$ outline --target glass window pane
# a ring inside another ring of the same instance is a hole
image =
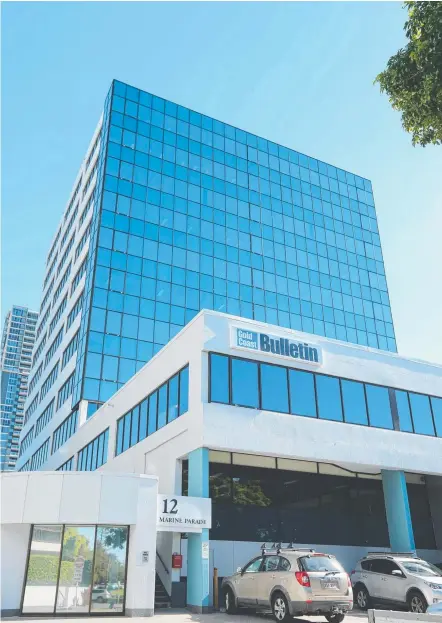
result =
[[[343,403],[345,418],[346,422],[355,424],[368,425],[368,421],[365,400],[364,387],[362,383],[346,380],[341,381]]]
[[[369,414],[370,425],[373,426],[382,428],[393,429],[393,425],[388,388],[366,384],[365,389],[366,387],[367,402]]]
[[[140,408],[140,415],[139,436],[140,441],[146,438],[147,434],[148,418],[148,400],[146,399],[141,403]]]
[[[415,433],[431,435],[435,435],[430,405],[429,397],[421,394],[415,394],[410,392],[409,395],[414,428]]]
[[[60,577],[58,586],[56,610],[57,613],[87,613],[89,609],[89,603],[91,594],[92,574],[92,565],[95,536],[95,526],[65,526],[63,541],[62,557],[60,568]]]
[[[324,375],[316,375],[316,379],[317,399],[319,415],[320,419],[326,419],[336,421],[342,421],[343,419],[340,390],[339,385],[339,379]]]
[[[290,396],[290,410],[292,414],[311,417],[317,417],[314,383],[314,377],[312,373],[290,369],[289,372]]]
[[[178,375],[176,375],[170,379],[168,383],[169,387],[168,392],[169,392],[168,399],[168,412],[167,421],[169,422],[177,418],[178,416]]]
[[[284,413],[288,413],[288,394],[287,371],[286,367],[264,364],[260,364],[261,376],[261,408]]]
[[[236,359],[231,359],[232,373],[232,404],[240,406],[255,408],[259,408],[258,383],[258,364],[253,362]]]
[[[158,389],[158,410],[157,425],[158,429],[164,426],[167,422],[167,383],[166,383]]]
[[[149,396],[149,406],[148,429],[148,435],[154,433],[157,429],[157,411],[158,393],[157,391]]]
[[[413,432],[413,428],[410,409],[407,392],[398,390],[395,391],[398,412],[399,420],[399,426],[401,431],[408,432]]]
[[[53,613],[55,604],[57,581],[61,549],[62,525],[35,525],[33,528],[28,565],[26,583],[22,610],[24,614],[29,613]]]
[[[130,446],[130,438],[131,416],[131,412],[130,412],[124,416],[124,434],[123,447],[123,451],[126,451]]]
[[[436,430],[437,436],[442,437],[442,398],[432,397],[431,402]]]
[[[179,413],[180,415],[188,411],[189,382],[189,368],[187,365],[180,373],[180,400]]]
[[[229,359],[227,356],[215,354],[210,354],[210,400],[213,402],[218,402],[226,404],[229,404]]]
[[[136,444],[138,443],[139,418],[139,408],[137,405],[132,411],[131,437],[130,445],[131,447]]]
[[[96,547],[93,578],[93,584],[91,604],[91,612],[109,612],[110,608],[114,612],[122,612],[124,607],[126,579],[126,553],[128,537],[128,526],[97,526]]]

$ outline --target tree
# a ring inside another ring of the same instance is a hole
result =
[[[374,81],[379,83],[381,92],[387,92],[391,104],[394,109],[402,112],[402,125],[407,132],[411,133],[413,145],[442,144],[442,1],[406,1],[403,6],[408,9],[408,18],[404,27],[409,43],[389,59],[386,70],[380,73]]]

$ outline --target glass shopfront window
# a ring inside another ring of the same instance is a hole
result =
[[[62,526],[41,525],[33,527],[28,564],[22,611],[22,614],[53,614],[57,587],[62,537]]]
[[[33,525],[26,577],[22,614],[55,614],[64,616],[70,614],[115,614],[124,612],[126,579],[127,553],[129,530],[128,526]]]
[[[330,473],[332,465],[309,463],[307,472],[275,468],[252,467],[234,463],[217,463],[209,462],[209,494],[212,499],[212,510],[213,518],[210,536],[211,540],[290,542],[308,544],[389,547],[389,539],[382,480],[342,470],[340,476]],[[413,527],[417,548],[435,549],[435,542],[426,484],[407,484]],[[183,491],[186,490],[187,469],[183,463]]]

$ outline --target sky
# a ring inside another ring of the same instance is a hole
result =
[[[399,352],[405,356],[442,363],[442,243],[442,147],[412,147],[410,136],[402,129],[400,117],[373,81],[391,55],[406,43],[402,27],[407,15],[400,2],[3,2],[2,9],[2,318],[13,303],[38,309],[46,255],[103,106],[113,77],[372,180]]]

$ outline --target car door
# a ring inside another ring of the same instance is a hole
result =
[[[384,571],[384,567],[383,565],[384,559],[378,558],[379,559],[372,558],[370,561],[370,570],[367,574],[368,578],[364,580],[367,589],[371,597],[376,598],[380,598],[383,593],[382,587],[382,583],[381,578]]]
[[[379,562],[381,562],[379,581],[379,592],[378,597],[385,600],[404,603],[406,600],[406,588],[405,575],[396,563],[392,560],[385,559]]]
[[[235,588],[239,605],[257,605],[257,578],[264,558],[261,556],[254,559],[247,564],[235,581]]]
[[[280,556],[276,555],[269,555],[264,557],[263,563],[260,571],[256,579],[255,584],[257,595],[258,605],[263,606],[270,605],[270,597],[272,590],[275,585],[280,585],[284,572],[280,570]]]

